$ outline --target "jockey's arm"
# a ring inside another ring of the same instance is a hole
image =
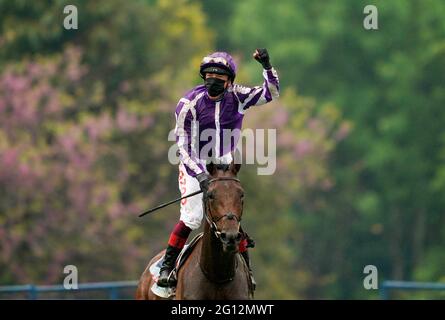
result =
[[[262,85],[263,86],[247,87],[235,84],[233,89],[238,98],[240,102],[238,112],[243,113],[249,108],[253,106],[257,106],[262,105],[271,101],[279,97],[279,79],[276,70],[272,67],[270,70],[263,69],[263,75],[264,81]]]
[[[191,102],[184,98],[179,101],[176,111],[176,125],[175,129],[176,141],[178,148],[181,162],[184,164],[189,175],[196,177],[195,176],[206,171],[202,164],[198,161],[197,152],[193,146],[193,141],[197,139],[192,134],[199,134],[192,128],[197,124],[193,119],[192,111],[189,106]]]

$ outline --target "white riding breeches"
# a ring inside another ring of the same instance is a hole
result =
[[[201,193],[194,196],[181,200],[180,207],[180,220],[183,221],[186,226],[193,230],[195,230],[200,227],[203,216],[203,206],[202,201],[203,197],[202,193]],[[178,179],[179,189],[182,197],[183,196],[200,190],[200,186],[198,181],[196,178],[189,175],[188,174],[182,162],[179,165],[179,174]]]
[[[185,225],[193,230],[198,229],[201,225],[203,217],[203,194],[201,193],[196,195],[182,200],[180,204],[180,220],[184,222]],[[179,165],[179,170],[178,183],[181,196],[185,196],[186,195],[200,190],[200,186],[198,180],[188,174],[184,165],[181,161]],[[229,153],[218,159],[222,163],[230,164],[232,161],[232,155]]]

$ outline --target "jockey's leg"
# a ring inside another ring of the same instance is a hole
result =
[[[164,259],[160,271],[160,275],[157,284],[162,287],[172,286],[175,285],[175,281],[174,277],[169,277],[171,272],[174,268],[176,260],[179,254],[184,246],[191,231],[191,229],[185,225],[183,221],[179,221],[176,225],[173,231],[170,236]]]
[[[200,227],[203,215],[202,200],[202,193],[182,200],[180,206],[180,221],[178,222],[170,236],[165,256],[165,258],[161,267],[160,274],[157,284],[162,287],[174,286],[176,281],[174,277],[170,276],[171,272],[174,268],[177,257],[183,248],[191,231],[199,228]],[[179,184],[179,188],[182,196],[200,190],[199,182],[193,177],[189,175],[181,162],[179,169],[179,176],[178,180]]]
[[[242,226],[240,226],[240,232],[247,241],[246,245],[246,248],[254,248],[255,246],[255,241],[244,231]]]
[[[249,272],[251,280],[253,286],[253,290],[255,290],[256,286],[256,282],[253,276],[253,273],[250,262],[250,258],[248,253],[249,241],[248,242],[249,238],[248,239],[247,234],[245,234],[245,236],[241,241],[239,245],[239,251],[242,256],[246,262]]]

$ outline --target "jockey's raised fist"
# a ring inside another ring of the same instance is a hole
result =
[[[267,49],[263,48],[262,49],[258,48],[254,53],[253,56],[263,67],[264,69],[268,70],[272,68],[271,64],[270,63],[270,58]]]

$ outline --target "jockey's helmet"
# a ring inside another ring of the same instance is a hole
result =
[[[225,52],[215,52],[204,57],[200,65],[200,74],[203,79],[205,79],[205,74],[208,73],[227,74],[233,83],[236,75],[236,65],[231,55]]]

